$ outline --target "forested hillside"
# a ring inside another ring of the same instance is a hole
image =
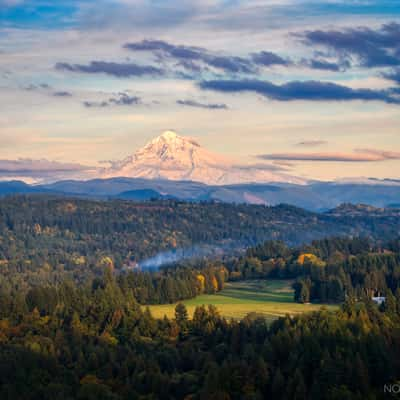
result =
[[[167,250],[185,249],[201,244],[208,244],[231,252],[269,240],[281,240],[289,244],[305,243],[317,238],[336,235],[372,236],[381,240],[400,234],[400,219],[390,215],[336,216],[312,213],[287,205],[272,207],[249,205],[235,205],[219,203],[186,203],[174,201],[133,202],[127,201],[98,201],[37,195],[1,198],[0,203],[0,263],[2,270],[2,278],[18,274],[18,281],[13,281],[15,286],[22,280],[33,282],[57,281],[66,274],[76,281],[83,281],[89,276],[101,275],[103,266],[112,265],[117,271]]]

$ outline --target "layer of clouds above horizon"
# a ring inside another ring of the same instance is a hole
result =
[[[18,163],[29,173],[25,159],[35,165],[45,158],[59,163],[48,162],[47,174],[58,165],[98,166],[101,159],[119,160],[127,156],[165,129],[174,129],[181,134],[197,138],[204,147],[241,161],[256,165],[260,158],[270,167],[283,164],[293,175],[322,180],[350,177],[400,178],[400,8],[397,0],[204,0],[187,0],[164,2],[145,0],[62,0],[55,2],[44,0],[0,0],[0,139],[0,159]],[[0,169],[0,179],[14,176],[13,171],[5,172]],[[73,175],[81,171],[80,167],[67,172]],[[39,173],[32,166],[32,177]]]

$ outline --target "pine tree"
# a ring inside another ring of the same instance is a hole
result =
[[[175,319],[181,333],[186,333],[188,325],[188,312],[186,306],[181,302],[180,302],[176,305],[175,310]]]

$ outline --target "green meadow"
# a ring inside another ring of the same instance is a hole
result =
[[[272,320],[287,314],[294,316],[301,313],[319,310],[323,306],[330,310],[334,310],[339,307],[335,305],[309,304],[300,304],[294,302],[293,297],[292,281],[284,280],[253,280],[251,281],[229,282],[221,292],[211,295],[201,295],[189,300],[183,301],[187,308],[189,315],[192,316],[196,306],[212,304],[216,306],[219,311],[224,317],[229,318],[240,319],[249,313],[254,312],[262,315],[269,320]],[[174,318],[174,311],[176,304],[169,304],[165,305],[151,305],[150,309],[154,317],[161,318],[165,315],[170,318]]]

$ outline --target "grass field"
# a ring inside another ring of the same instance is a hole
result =
[[[228,318],[240,319],[250,312],[255,312],[264,315],[267,319],[272,320],[278,317],[286,314],[293,315],[317,310],[321,308],[322,304],[301,304],[293,302],[293,290],[291,287],[292,282],[287,280],[254,280],[229,283],[227,283],[225,289],[214,295],[203,295],[183,302],[186,306],[191,317],[196,306],[212,304],[216,306],[222,315]],[[174,309],[177,304],[170,304],[166,305],[151,305],[150,309],[154,317],[161,318],[165,315],[170,318],[174,318]],[[326,309],[333,310],[337,309],[337,306],[331,305],[325,305]]]

